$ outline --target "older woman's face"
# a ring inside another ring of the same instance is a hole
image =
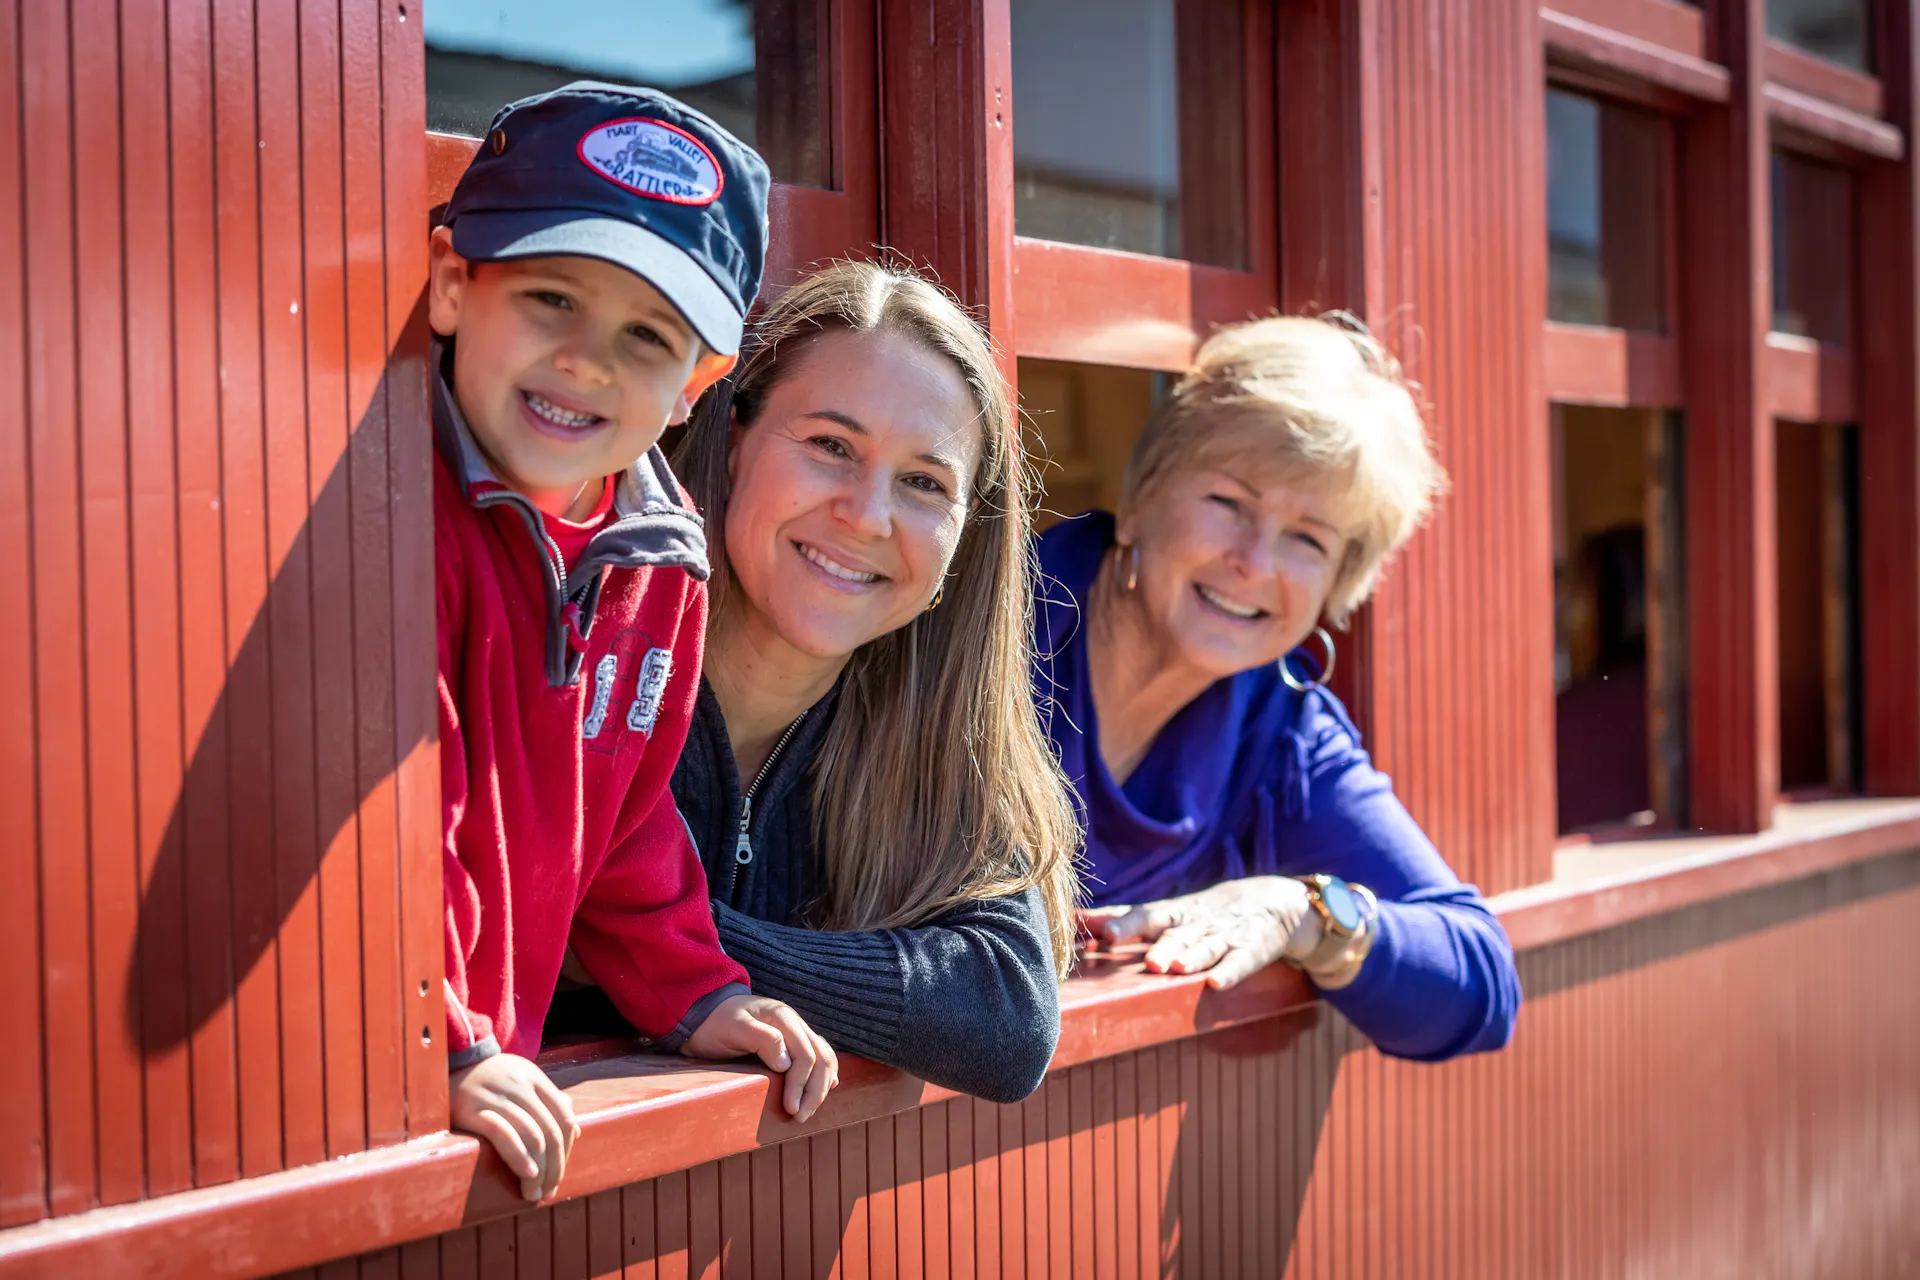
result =
[[[1231,474],[1194,467],[1168,475],[1120,522],[1119,541],[1139,546],[1138,601],[1165,651],[1213,679],[1276,661],[1308,636],[1322,611],[1346,552],[1335,486]],[[1122,559],[1123,580],[1130,566]]]
[[[764,397],[758,418],[749,429],[736,426],[728,463],[731,483],[725,525],[726,553],[754,628],[815,659],[841,659],[872,640],[906,625],[930,604],[960,540],[983,445],[980,419],[962,376],[949,360],[898,334],[827,333],[813,340],[794,367]]]

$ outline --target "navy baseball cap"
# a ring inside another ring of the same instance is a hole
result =
[[[675,306],[708,347],[724,356],[738,353],[746,315],[760,287],[767,240],[768,167],[758,154],[708,117],[657,91],[586,80],[502,107],[452,195],[444,215],[456,252],[469,260],[488,261],[554,255],[576,255],[605,260],[642,276]]]

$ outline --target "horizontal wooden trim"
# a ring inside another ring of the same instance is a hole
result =
[[[235,1280],[294,1268],[511,1215],[525,1206],[501,1163],[473,1138],[443,1134],[314,1166],[0,1231],[0,1278],[111,1275],[142,1280]],[[844,1060],[842,1086],[807,1126],[794,1125],[780,1113],[773,1078],[747,1066],[695,1066],[653,1054],[549,1062],[550,1072],[573,1096],[583,1131],[558,1198],[577,1197],[800,1136],[912,1109],[954,1096],[897,1071],[858,1059]],[[1780,806],[1774,830],[1761,836],[1649,840],[1566,851],[1559,856],[1562,879],[1498,896],[1491,904],[1521,950],[1920,846],[1920,800],[1848,800]],[[1208,991],[1202,977],[1153,977],[1117,958],[1065,983],[1056,1069],[1298,1009],[1312,1002],[1312,991],[1297,972],[1276,965],[1229,992]]]
[[[1848,348],[1778,332],[1768,335],[1766,379],[1767,403],[1772,416],[1802,422],[1833,423],[1851,422],[1855,415],[1855,379],[1852,355]]]
[[[1727,69],[1700,56],[1627,34],[1615,28],[1553,10],[1543,10],[1540,15],[1544,42],[1551,62],[1665,90],[1685,99],[1721,103],[1731,99],[1731,79]]]
[[[1617,407],[1678,407],[1685,401],[1679,343],[1670,335],[1634,332],[1620,329],[1548,322],[1544,337],[1544,370],[1548,399],[1552,402]]]
[[[436,208],[449,200],[454,188],[478,147],[480,140],[464,136],[429,131],[425,136],[428,177],[428,209]]]
[[[1199,340],[1213,327],[1274,311],[1278,302],[1277,283],[1254,274],[1183,261],[1016,236],[1014,263],[1015,346],[1018,354],[1050,359],[1175,371],[1186,369]]]
[[[1500,895],[1492,903],[1517,950],[1527,950],[1740,893],[1817,874],[1839,867],[1920,846],[1920,800],[1852,800],[1780,805],[1771,831],[1749,836],[1664,838],[1593,845],[1563,850],[1556,858],[1556,880]]]
[[[1872,118],[1881,118],[1885,112],[1882,83],[1877,77],[1853,70],[1812,55],[1779,40],[1769,40],[1766,52],[1766,70],[1768,82],[1826,102],[1842,109]]]
[[[1686,58],[1703,60],[1707,58],[1705,17],[1699,8],[1672,0],[1553,0],[1541,9],[1543,19],[1565,19],[1599,29],[1617,37],[1640,44],[1649,45]]]
[[[1895,126],[1780,84],[1771,83],[1766,86],[1764,94],[1768,117],[1777,129],[1851,154],[1885,160],[1899,160],[1904,152],[1904,137]]]

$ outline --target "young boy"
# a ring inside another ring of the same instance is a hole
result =
[[[838,1077],[833,1051],[786,1005],[748,993],[745,972],[720,950],[698,855],[667,787],[695,704],[707,600],[704,533],[655,444],[732,365],[764,263],[768,174],[760,157],[706,117],[654,92],[583,81],[503,108],[456,189],[431,243],[429,318],[434,334],[435,514],[451,1123],[490,1141],[533,1201],[554,1193],[576,1132],[570,1102],[533,1061],[556,982],[572,953],[628,1020],[658,1047],[712,1059],[752,1054],[785,1075],[785,1109],[805,1120]]]

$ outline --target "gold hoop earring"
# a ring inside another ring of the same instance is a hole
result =
[[[1337,655],[1333,638],[1325,628],[1317,626],[1313,633],[1321,642],[1325,649],[1326,658],[1317,680],[1303,680],[1294,673],[1288,662],[1289,655],[1283,655],[1278,662],[1280,676],[1286,685],[1297,692],[1304,693],[1326,686],[1335,669]]]
[[[945,578],[943,577],[936,590],[936,592],[928,606],[926,606],[925,612],[930,612],[941,604],[944,596]]]
[[[1138,586],[1140,563],[1140,555],[1138,543],[1130,544],[1130,567],[1125,583],[1125,591],[1130,592],[1137,590]]]

